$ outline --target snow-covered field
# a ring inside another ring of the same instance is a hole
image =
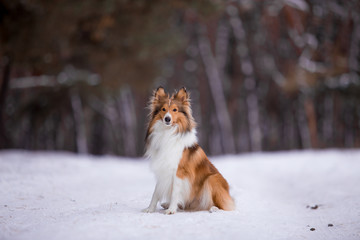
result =
[[[0,239],[27,239],[31,240],[72,239],[157,239],[243,239],[277,240],[284,239],[360,239],[360,151],[313,151],[240,155],[212,158],[213,162],[229,182],[232,196],[236,199],[237,210],[232,212],[179,212],[174,215],[164,215],[162,210],[151,214],[141,212],[149,203],[155,183],[147,161],[108,157],[79,156],[68,153],[55,153],[10,151],[0,152]]]

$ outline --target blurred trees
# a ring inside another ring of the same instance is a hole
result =
[[[145,123],[147,112],[144,108],[152,89],[160,84],[170,91],[185,85],[192,93],[194,115],[199,124],[199,139],[204,148],[212,154],[219,154],[252,151],[334,147],[360,147],[360,82],[359,78],[360,8],[358,1],[322,1],[312,0],[260,1],[170,1],[122,0],[90,1],[0,0],[0,46],[1,68],[0,115],[0,146],[5,148],[48,149],[65,150],[97,154],[115,154],[133,156],[142,155]]]

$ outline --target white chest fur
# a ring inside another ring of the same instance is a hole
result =
[[[168,198],[171,191],[172,185],[175,177],[179,162],[182,156],[184,148],[190,147],[197,143],[196,130],[194,129],[190,132],[182,134],[176,134],[177,127],[171,127],[167,126],[160,120],[154,124],[152,131],[153,130],[149,137],[149,144],[146,151],[145,156],[150,157],[150,166],[156,177],[158,186],[162,196],[162,198]]]

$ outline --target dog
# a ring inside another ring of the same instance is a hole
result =
[[[184,87],[170,96],[165,91],[163,87],[159,87],[154,92],[150,100],[149,105],[150,111],[147,131],[145,139],[146,143],[146,147],[145,156],[150,159],[150,168],[154,172],[157,181],[153,195],[149,207],[143,210],[143,212],[155,212],[159,201],[165,201],[161,205],[165,210],[165,214],[174,214],[179,209],[190,211],[195,211],[208,210],[212,212],[219,209],[230,211],[235,209],[235,205],[233,200],[229,193],[229,185],[225,179],[208,159],[202,148],[197,144],[196,128],[196,124],[192,114],[189,94]]]

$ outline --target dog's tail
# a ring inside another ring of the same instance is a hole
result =
[[[218,207],[218,208],[226,211],[230,211],[235,210],[235,203],[232,197],[230,196],[229,191],[229,186],[227,182],[219,172],[215,174],[208,177],[207,181],[209,185],[210,186],[212,199],[214,206]]]

